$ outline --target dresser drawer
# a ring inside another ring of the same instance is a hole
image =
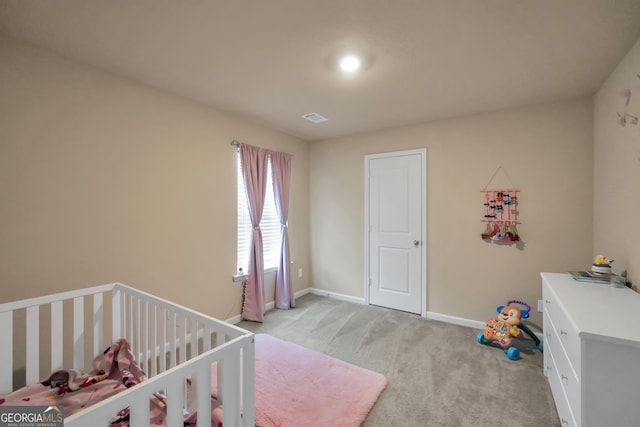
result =
[[[544,312],[548,317],[545,326],[546,330],[550,324],[557,334],[558,341],[562,347],[577,378],[580,378],[581,361],[581,357],[580,353],[581,349],[579,336],[577,331],[569,319],[567,314],[553,292],[545,282],[543,288]],[[552,331],[544,330],[545,334]]]
[[[545,362],[545,371],[554,399],[560,422],[562,427],[578,427],[579,425],[575,420],[566,395],[562,386],[561,380],[559,375],[551,353],[549,353],[547,347],[545,346],[544,356]]]
[[[567,356],[559,342],[559,338],[554,328],[551,325],[546,312],[544,322],[546,329],[544,335],[546,340],[544,349],[545,365],[545,369],[552,370],[555,372],[572,413],[578,425],[580,425],[581,400],[580,377],[576,373],[571,365]]]

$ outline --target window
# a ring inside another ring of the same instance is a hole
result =
[[[280,258],[281,246],[281,227],[275,203],[272,181],[271,163],[268,159],[267,174],[267,184],[263,214],[260,225],[263,237],[264,263],[265,270],[273,268],[278,268]],[[246,275],[248,271],[248,263],[251,235],[251,223],[249,215],[245,186],[242,174],[240,153],[238,151],[237,156],[237,196],[238,203],[237,208],[238,223],[237,238],[238,242],[237,263],[238,271],[242,270]]]

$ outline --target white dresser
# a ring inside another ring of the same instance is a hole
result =
[[[543,319],[544,341],[544,369],[552,391],[562,426],[603,427],[640,427],[640,294],[626,288],[616,288],[609,285],[577,282],[566,273],[541,273],[543,289],[544,313]]]

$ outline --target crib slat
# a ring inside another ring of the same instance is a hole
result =
[[[255,361],[255,337],[251,337],[251,342],[244,345],[241,352],[242,354],[242,370],[241,374],[242,386],[242,395],[243,397],[241,410],[244,415],[244,425],[248,427],[255,427]]]
[[[150,414],[149,397],[144,394],[139,393],[130,395],[130,399],[133,401],[130,407],[130,426],[142,426],[149,425]],[[181,424],[175,424],[178,425],[183,425]]]
[[[159,323],[160,329],[159,331],[160,349],[159,366],[158,371],[159,373],[164,372],[167,368],[167,351],[166,343],[167,339],[166,330],[166,325],[168,317],[167,311],[164,307],[159,310]]]
[[[56,301],[51,303],[51,371],[63,368],[63,305],[62,301]]]
[[[139,361],[140,347],[140,300],[136,297],[132,297],[132,311],[131,309],[132,317],[133,332],[129,342],[133,353]]]
[[[211,348],[211,336],[212,330],[209,326],[203,325],[203,353],[209,351]]]
[[[104,346],[103,337],[103,329],[102,329],[104,313],[103,312],[103,297],[102,293],[97,293],[93,295],[93,356],[100,354],[103,344]]]
[[[239,404],[240,400],[240,374],[239,370],[240,361],[237,354],[233,354],[224,358],[224,368],[219,379],[220,390],[219,391],[219,397],[223,406],[223,426],[230,426],[235,425],[234,420],[240,420],[240,408]]]
[[[111,332],[111,342],[115,342],[117,339],[122,338],[124,333],[123,328],[123,319],[124,313],[122,292],[117,288],[112,291],[111,301],[112,309],[112,316],[111,323],[112,321]]]
[[[176,320],[176,314],[173,312],[169,312],[168,327],[169,329],[170,365],[169,367],[172,368],[176,366],[177,359],[176,356],[176,327],[177,329]]]
[[[133,302],[133,297],[127,294],[125,298],[126,303],[126,313],[125,324],[127,328],[125,332],[125,336],[130,342],[133,338],[134,331]]]
[[[197,410],[198,414],[211,414],[211,395],[210,397],[211,389],[211,365],[206,365],[198,369],[197,374],[197,380],[195,386],[197,389]],[[209,418],[210,417],[198,416],[197,427],[210,427],[212,424]],[[224,424],[228,426],[232,424]]]
[[[132,300],[132,296],[125,292],[123,298],[124,303],[123,308],[124,312],[123,317],[123,329],[122,334],[119,338],[124,338],[130,341],[132,340],[133,332]]]
[[[190,352],[190,359],[194,358],[198,353],[198,328],[199,326],[197,321],[195,318],[191,318],[190,321],[191,328],[190,331],[191,340],[190,347],[191,351]]]
[[[222,331],[218,330],[216,330],[216,341],[215,345],[216,347],[220,346],[225,343],[224,338],[224,334]]]
[[[84,369],[85,362],[84,357],[84,297],[77,297],[73,299],[73,308],[74,312],[73,319],[73,367],[77,369]]]
[[[151,351],[150,355],[150,359],[149,376],[154,376],[158,373],[157,366],[158,349],[157,342],[157,321],[158,323],[157,314],[157,305],[152,305],[150,313],[150,325],[149,332],[151,341],[149,346]]]
[[[148,335],[148,302],[144,301],[141,301],[141,326],[140,330],[141,334],[140,347],[141,345],[141,351],[139,359],[141,368],[146,372],[148,372],[149,365],[148,360],[149,356]]]
[[[183,387],[184,381],[173,381],[167,387],[167,411],[166,426],[179,426],[183,425],[184,391]]]
[[[186,362],[186,331],[187,323],[188,319],[186,317],[180,316],[178,323],[179,330],[180,336],[179,335],[180,346],[179,359],[178,363],[180,364]]]
[[[35,383],[39,381],[39,328],[39,306],[31,306],[26,309],[26,379],[26,383],[29,384]]]
[[[13,391],[13,313],[9,311],[7,312],[0,313],[0,323],[5,330],[9,331],[9,336],[0,348],[0,393],[5,394]]]

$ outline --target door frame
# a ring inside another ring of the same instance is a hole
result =
[[[421,207],[423,213],[421,216],[421,238],[422,242],[421,275],[421,291],[422,295],[421,308],[421,316],[427,318],[427,153],[426,148],[415,149],[364,155],[364,168],[365,172],[364,179],[365,188],[364,195],[364,288],[365,305],[370,305],[370,279],[369,275],[370,261],[369,234],[370,230],[369,213],[369,206],[370,176],[369,161],[375,159],[396,157],[420,154],[421,164],[421,196],[422,200]]]

